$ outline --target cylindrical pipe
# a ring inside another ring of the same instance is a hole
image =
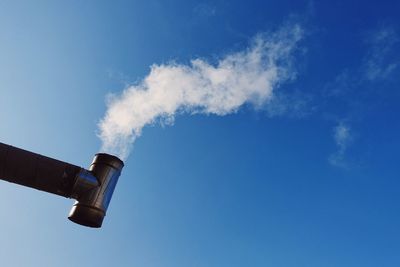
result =
[[[125,164],[118,158],[108,154],[100,153],[95,155],[95,156],[89,170],[97,179],[99,185],[88,192],[77,197],[77,201],[73,206],[70,212],[69,219],[74,222],[82,225],[96,228],[101,227],[104,218],[110,201],[122,169]]]
[[[0,143],[0,179],[14,183],[44,191],[66,197],[71,197],[72,191],[78,175],[83,168],[47,157],[21,149],[8,145]]]
[[[86,226],[100,228],[104,218],[115,187],[124,164],[119,158],[111,155],[102,153],[96,154],[90,167],[89,170],[67,163],[24,150],[15,147],[0,143],[0,179],[62,196],[69,198],[73,198],[77,200],[71,210],[68,218],[74,222]]]

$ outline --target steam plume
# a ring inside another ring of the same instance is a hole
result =
[[[273,96],[273,92],[282,82],[294,78],[295,73],[292,67],[292,54],[303,34],[301,27],[297,25],[293,25],[285,27],[274,33],[257,35],[252,41],[250,46],[244,50],[227,55],[219,60],[216,64],[212,64],[202,59],[194,59],[187,65],[172,63],[151,66],[151,71],[142,81],[125,89],[120,95],[113,95],[109,98],[107,110],[105,116],[99,123],[99,135],[103,143],[102,150],[122,158],[126,158],[135,139],[140,136],[144,126],[158,122],[172,123],[176,115],[184,113],[193,114],[213,114],[221,116],[235,112],[244,104],[252,104],[256,107],[266,104]]]

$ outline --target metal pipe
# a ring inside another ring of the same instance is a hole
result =
[[[124,164],[119,158],[111,155],[102,153],[96,154],[90,167],[89,170],[67,163],[8,145],[0,143],[0,179],[54,194],[77,200],[73,206],[68,217],[73,222],[86,226],[99,228],[101,226],[114,190]]]

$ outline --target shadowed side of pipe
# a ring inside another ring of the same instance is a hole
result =
[[[77,166],[24,150],[4,144],[0,143],[0,178],[7,181],[29,187],[66,197],[70,197],[75,183],[79,173],[81,172],[82,168]]]
[[[7,181],[69,198],[73,198],[77,200],[70,212],[69,219],[74,222],[86,226],[100,228],[117,182],[124,164],[121,160],[114,156],[106,154],[96,154],[89,170],[64,162],[1,143],[0,144],[0,179]]]

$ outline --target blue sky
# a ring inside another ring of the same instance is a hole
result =
[[[189,67],[191,59],[201,59],[215,66],[224,57],[248,49],[256,34],[264,34],[267,39],[286,25],[300,25],[302,36],[288,58],[281,59],[292,76],[273,85],[273,96],[258,107],[247,103],[224,116],[178,112],[172,125],[161,126],[157,123],[144,126],[125,165],[102,228],[95,230],[73,224],[66,218],[73,201],[5,182],[0,183],[0,207],[2,211],[0,249],[1,263],[6,266],[144,266],[152,267],[203,266],[339,267],[400,266],[399,164],[400,64],[400,3],[396,1],[290,1],[67,1],[6,1],[0,1],[0,141],[82,166],[87,166],[100,147],[98,124],[107,111],[106,95],[119,93],[149,76],[151,66],[178,64]]]

